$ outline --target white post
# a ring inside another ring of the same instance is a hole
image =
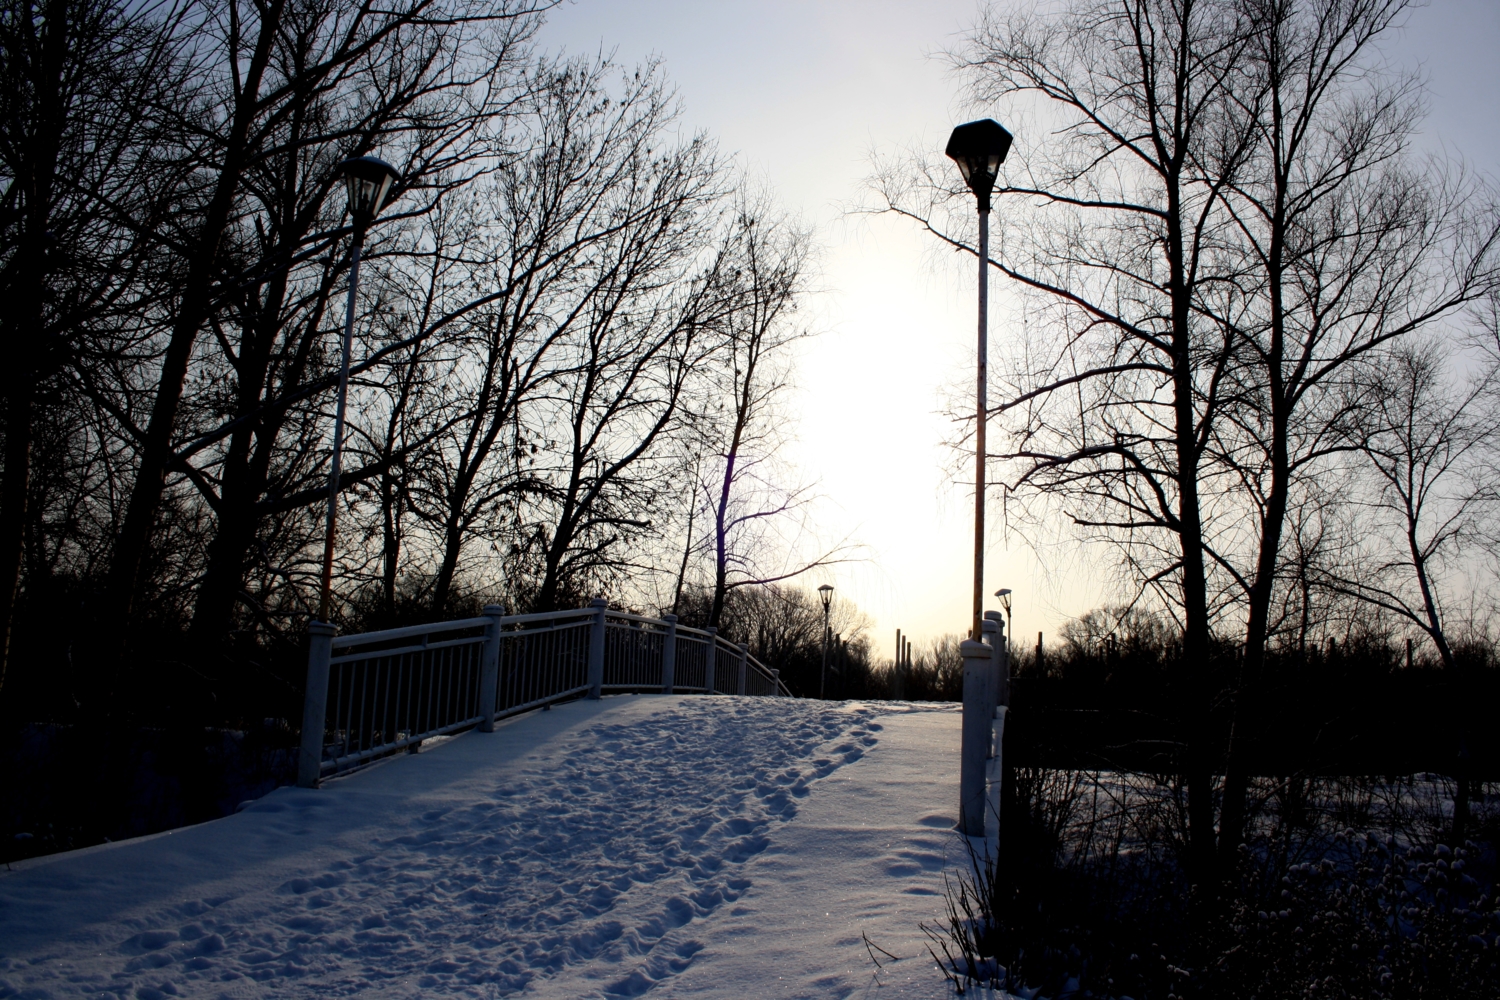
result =
[[[770,669],[772,679],[773,689],[772,696],[781,696],[781,683],[779,677],[780,673],[780,669]]]
[[[963,684],[960,790],[960,829],[968,836],[984,836],[986,810],[985,775],[986,748],[991,740],[993,714],[987,711],[984,690],[984,679],[992,669],[991,648],[981,642],[966,639],[960,644],[964,667]]]
[[[589,603],[595,612],[591,630],[588,672],[589,691],[588,698],[594,700],[601,698],[605,653],[605,639],[607,600],[603,598],[595,598]]]
[[[717,634],[717,628],[712,626],[706,629],[707,635],[707,647],[705,661],[705,694],[713,694],[715,686],[715,673]]]
[[[675,665],[677,640],[676,636],[678,616],[671,614],[667,614],[661,619],[667,624],[663,644],[662,662],[663,694],[672,695],[675,678]]]
[[[738,646],[739,652],[737,693],[744,696],[747,692],[748,646],[747,642],[740,642]]]
[[[297,783],[299,787],[318,788],[320,778],[325,727],[332,642],[337,630],[333,624],[314,621],[309,624],[309,637],[310,641]]]
[[[489,620],[485,628],[480,691],[480,707],[481,721],[478,728],[482,732],[493,733],[497,699],[500,647],[501,643],[501,619],[505,610],[498,605],[485,605],[482,613]]]

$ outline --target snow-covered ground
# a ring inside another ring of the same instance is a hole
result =
[[[0,874],[0,997],[296,997],[350,995],[386,997],[938,997],[948,994],[918,931],[942,910],[942,870],[963,863],[964,844],[951,829],[956,808],[960,717],[955,706],[711,697],[629,696],[570,703],[379,764],[311,791],[284,787],[225,819],[148,838],[36,860]],[[873,964],[865,938],[901,959]]]

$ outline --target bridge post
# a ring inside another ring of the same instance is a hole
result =
[[[965,640],[960,644],[963,663],[963,683],[959,827],[967,836],[984,836],[986,797],[985,793],[986,747],[992,742],[993,712],[988,710],[984,681],[993,670],[992,649],[980,641]]]
[[[708,636],[705,660],[705,694],[713,694],[715,686],[715,672],[717,637],[717,627],[710,626],[706,630]]]
[[[770,671],[772,679],[772,683],[773,687],[772,696],[781,696],[780,673],[779,669],[772,668]]]
[[[748,643],[741,641],[738,645],[739,652],[737,694],[744,696],[747,692],[748,650]]]
[[[588,667],[589,699],[594,700],[601,698],[605,655],[605,640],[607,600],[603,598],[596,598],[589,602],[595,613],[591,629]]]
[[[309,653],[297,781],[298,787],[317,788],[320,777],[325,726],[332,642],[337,630],[333,624],[314,621],[309,624]]]
[[[666,629],[663,641],[662,664],[662,694],[672,695],[675,679],[676,635],[678,616],[671,614],[666,614],[661,618],[666,624]]]
[[[481,732],[493,732],[497,699],[499,664],[501,640],[501,619],[505,610],[498,605],[485,605],[482,614],[489,620],[485,628],[485,640],[482,653],[482,667],[480,689],[480,709],[481,721],[478,727]]]

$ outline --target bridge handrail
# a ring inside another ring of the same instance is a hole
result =
[[[312,622],[298,784],[314,788],[323,777],[405,749],[414,751],[422,740],[475,727],[488,732],[496,720],[584,694],[597,699],[605,691],[649,691],[784,696],[791,694],[778,673],[750,654],[745,643],[733,644],[712,630],[678,626],[673,615],[662,619],[609,609],[602,598],[585,608],[507,616],[499,606],[487,606],[482,616],[339,636],[332,625]],[[681,671],[676,670],[680,654],[686,654]]]

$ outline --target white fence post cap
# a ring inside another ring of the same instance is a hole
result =
[[[981,642],[966,639],[962,641],[960,648],[961,656],[966,659],[973,658],[991,658],[991,647]]]
[[[337,628],[334,624],[316,621],[309,622],[309,633],[319,635],[335,635],[337,632]]]
[[[608,603],[607,599],[600,597],[596,597],[590,601],[590,607],[594,608],[607,607]]]

